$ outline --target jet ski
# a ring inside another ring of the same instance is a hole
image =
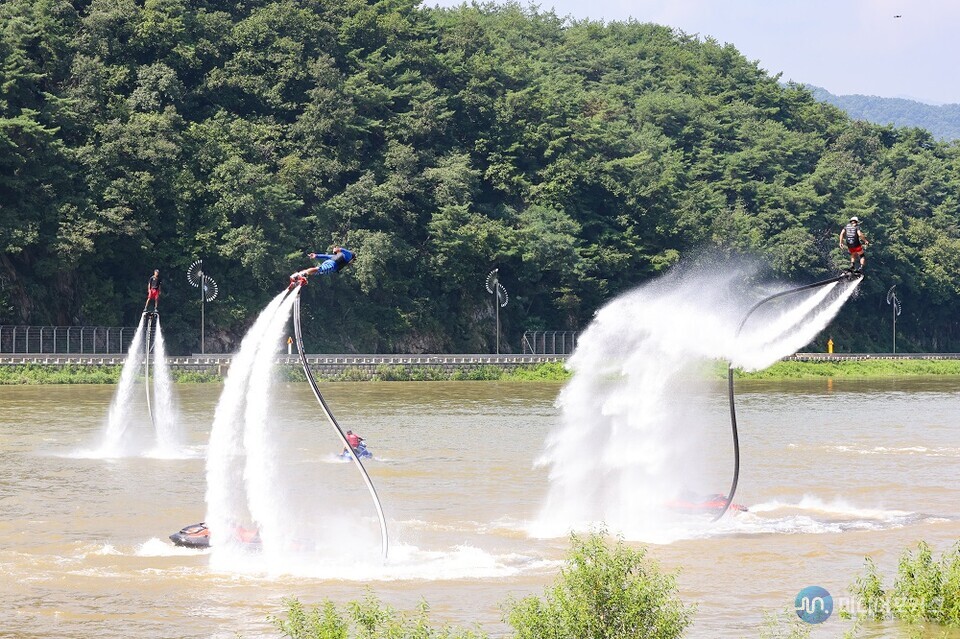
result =
[[[210,531],[204,522],[183,527],[180,531],[169,536],[170,540],[177,546],[192,548],[209,548]],[[235,531],[236,540],[244,544],[260,545],[260,540],[258,531],[241,528],[237,528]]]
[[[702,496],[686,494],[679,498],[665,503],[667,508],[676,512],[695,514],[708,514],[715,515],[723,510],[727,501],[727,496],[723,494],[713,494]],[[731,503],[728,510],[735,512],[748,512],[748,507],[744,505],[736,503]]]
[[[367,449],[365,442],[361,440],[358,446],[353,449],[353,453],[360,459],[364,459],[373,458],[373,453]],[[352,456],[350,451],[345,450],[340,453],[339,458],[345,461],[350,460]]]

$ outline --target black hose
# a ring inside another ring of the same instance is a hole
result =
[[[740,465],[740,453],[737,420],[735,404],[733,362],[728,365],[727,385],[734,454],[734,469],[732,483],[725,503],[722,510],[715,516],[713,521],[718,521],[727,511],[733,500],[738,484]],[[737,329],[735,337],[738,337],[751,315],[760,307],[766,303],[775,299],[800,292],[817,288],[851,278],[851,275],[841,275],[836,277],[773,294],[761,300],[749,309]]]
[[[313,392],[328,420],[335,430],[346,450],[351,451],[350,457],[360,472],[373,500],[378,516],[380,525],[383,557],[386,561],[388,554],[388,533],[384,513],[374,485],[360,459],[353,451],[344,433],[322,395],[308,363],[302,342],[300,306],[300,292],[302,288],[298,287],[293,294],[296,295],[294,306],[294,326],[299,358],[303,367],[306,378]]]
[[[145,387],[146,403],[149,417],[156,433],[157,428],[156,421],[152,409],[150,397],[151,386],[150,381],[149,358],[152,351],[151,342],[151,326],[155,320],[158,320],[158,313],[144,312],[145,328],[145,351],[144,355]]]

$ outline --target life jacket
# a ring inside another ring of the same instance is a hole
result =
[[[352,260],[353,256],[352,252],[343,249],[333,255],[333,260],[335,264],[335,270],[339,271],[340,269]]]
[[[349,443],[351,447],[355,449],[359,446],[360,440],[359,436],[355,434],[351,433],[346,435],[347,442]]]
[[[859,231],[859,225],[852,223],[848,223],[844,228],[844,241],[846,246],[850,248],[861,246],[861,243]]]

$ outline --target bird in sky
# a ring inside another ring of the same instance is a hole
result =
[[[897,14],[899,15],[894,15],[894,18],[902,18],[902,15],[901,15]]]

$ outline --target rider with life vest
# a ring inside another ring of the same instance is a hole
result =
[[[848,249],[850,256],[850,272],[857,273],[862,273],[865,262],[864,248],[869,245],[869,243],[860,229],[860,222],[858,217],[853,216],[841,232],[839,236],[841,250],[844,248]],[[857,256],[859,259],[859,268],[855,265]]]
[[[356,434],[352,430],[348,430],[345,435],[345,437],[349,445],[353,452],[357,452],[362,442],[364,442],[364,438],[363,438]],[[345,447],[342,453],[342,455],[348,452],[348,451]]]
[[[318,266],[296,272],[290,276],[291,283],[291,287],[296,284],[305,284],[307,276],[317,273],[324,275],[333,274],[338,272],[355,258],[353,252],[339,246],[335,246],[331,254],[319,253],[312,252],[307,254],[311,259],[321,260]]]

